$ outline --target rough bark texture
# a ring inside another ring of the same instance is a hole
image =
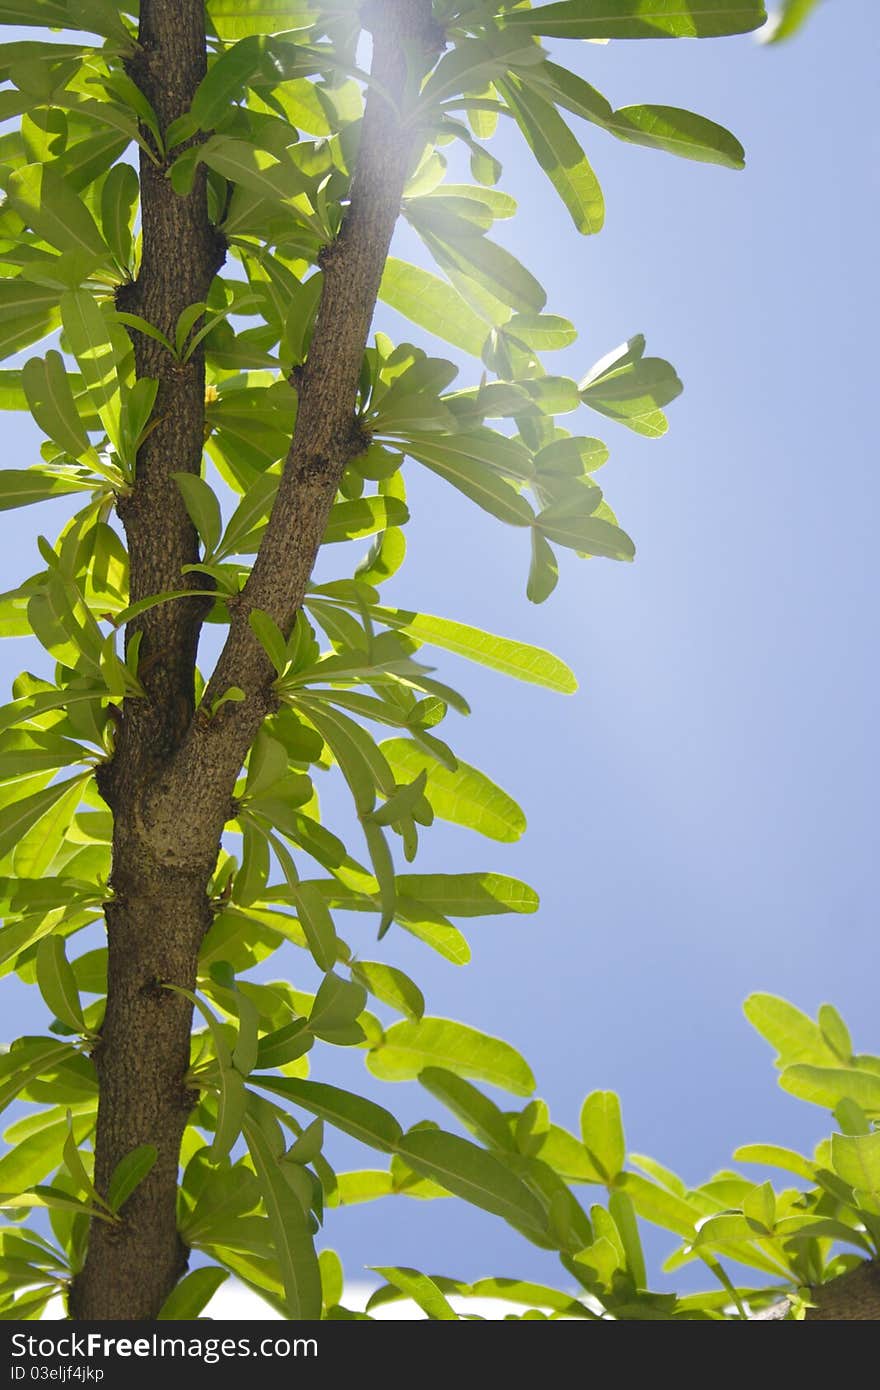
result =
[[[194,713],[193,677],[202,610],[199,599],[168,602],[143,615],[139,671],[148,698],[126,701],[113,762],[101,772],[101,791],[114,813],[112,900],[107,907],[109,971],[106,1015],[95,1056],[100,1092],[96,1147],[96,1185],[103,1192],[117,1163],[138,1144],[153,1143],[160,1153],[156,1167],[125,1205],[119,1225],[93,1221],[87,1259],[70,1292],[69,1315],[80,1320],[153,1319],[188,1259],[177,1233],[175,1207],[180,1141],[193,1100],[183,1084],[189,1061],[191,1006],[164,984],[194,988],[200,940],[212,918],[207,892],[238,771],[271,702],[272,671],[247,622],[248,612],[260,607],[288,631],[300,607],[344,466],[363,447],[354,412],[362,356],[415,142],[396,110],[407,76],[405,49],[422,48],[428,59],[442,46],[428,0],[380,0],[372,6],[373,70],[384,96],[370,90],[348,212],[337,240],[323,254],[324,285],[316,328],[300,387],[297,425],[273,513],[250,580],[233,616],[229,637],[201,708]],[[204,420],[204,370],[200,353],[182,367],[148,337],[134,333],[138,375],[159,377],[158,425],[139,453],[135,487],[119,507],[131,553],[131,601],[188,586],[181,567],[198,559],[197,541],[172,474],[200,470]],[[144,249],[140,274],[121,306],[153,323],[172,339],[179,312],[205,296],[222,259],[222,248],[208,221],[203,176],[188,198],[178,198],[161,171],[145,158],[141,164]],[[204,0],[140,0],[140,50],[130,70],[159,116],[162,129],[186,109],[205,70]],[[211,701],[231,685],[241,686],[248,698],[209,717]]]
[[[825,1284],[814,1287],[809,1293],[813,1304],[806,1312],[806,1320],[880,1320],[880,1265],[873,1260]],[[789,1300],[783,1300],[758,1314],[755,1320],[785,1320],[789,1310]]]
[[[148,698],[125,701],[113,760],[100,779],[101,790],[114,813],[112,900],[106,910],[109,961],[107,1011],[94,1058],[100,1085],[95,1167],[97,1187],[105,1192],[116,1163],[141,1143],[155,1144],[159,1155],[155,1168],[125,1206],[122,1224],[92,1223],[88,1260],[73,1286],[69,1311],[78,1319],[153,1318],[187,1262],[176,1228],[176,1190],[180,1142],[192,1101],[182,1085],[190,1054],[191,1004],[162,987],[163,980],[193,989],[199,944],[211,918],[206,894],[212,859],[171,866],[156,858],[140,832],[140,804],[147,788],[177,748],[193,714],[195,657],[203,608],[199,599],[160,604],[130,626],[142,630],[139,671]],[[135,487],[118,505],[129,547],[131,601],[190,586],[181,567],[198,559],[198,541],[172,473],[200,470],[204,424],[204,361],[198,352],[183,366],[147,335],[133,334],[138,375],[159,379],[156,413],[159,422],[139,452]],[[123,306],[159,327],[171,340],[180,311],[205,297],[218,267],[218,240],[208,221],[204,175],[187,198],[177,198],[162,169],[141,155],[143,254],[138,279],[123,296]],[[203,0],[142,0],[139,50],[130,71],[156,110],[162,130],[187,109],[206,67]]]

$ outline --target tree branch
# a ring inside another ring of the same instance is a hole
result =
[[[425,71],[445,42],[432,16],[430,0],[374,0],[365,19],[374,36],[372,75],[377,81],[368,94],[348,213],[336,240],[321,257],[324,280],[316,327],[300,384],[297,422],[273,511],[250,577],[234,609],[228,638],[201,705],[174,760],[159,781],[146,812],[144,832],[169,863],[214,855],[224,822],[231,817],[231,790],[250,744],[274,701],[270,689],[275,673],[250,628],[247,615],[256,608],[268,612],[285,633],[289,632],[301,605],[345,465],[364,448],[354,418],[360,372],[381,278],[419,135],[399,117],[408,78],[408,62],[421,53]],[[178,796],[184,794],[202,809],[198,825],[180,826]],[[233,685],[246,692],[244,702],[224,704],[212,719],[211,703]]]

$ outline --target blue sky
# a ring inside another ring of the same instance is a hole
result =
[[[522,143],[506,136],[497,149],[521,211],[504,238],[547,286],[549,311],[568,315],[582,332],[578,345],[550,361],[574,376],[635,331],[676,365],[686,385],[664,441],[644,441],[590,414],[581,423],[613,448],[600,481],[639,549],[635,565],[565,562],[558,592],[537,610],[526,602],[522,537],[482,514],[435,478],[411,467],[410,562],[388,597],[551,647],[573,665],[582,685],[576,697],[559,697],[444,658],[438,668],[468,693],[475,713],[453,729],[456,751],[494,776],[525,806],[530,830],[517,846],[498,846],[448,828],[431,837],[425,866],[506,871],[528,879],[543,895],[538,917],[474,921],[472,965],[458,970],[398,933],[382,957],[411,971],[427,993],[429,1012],[461,1018],[512,1041],[529,1059],[556,1120],[575,1129],[582,1095],[600,1085],[621,1092],[630,1143],[698,1181],[725,1163],[736,1144],[762,1139],[808,1146],[826,1131],[826,1118],[777,1090],[768,1047],[749,1031],[739,1007],[751,989],[780,992],[810,1011],[829,998],[850,1022],[858,1048],[876,1049],[875,931],[877,654],[869,620],[877,583],[872,530],[880,489],[869,446],[868,411],[875,394],[877,139],[874,105],[878,29],[870,0],[823,4],[800,40],[767,50],[748,39],[701,43],[557,44],[556,52],[620,105],[645,100],[689,107],[728,125],[746,145],[748,169],[738,174],[619,144],[589,127],[580,131],[605,189],[609,218],[601,236],[582,240]],[[327,1235],[353,1273],[366,1263],[404,1263],[463,1277],[494,1273],[553,1277],[553,1263],[494,1221],[453,1204],[396,1201],[333,1215]],[[320,1076],[366,1087],[406,1119],[432,1113],[415,1087],[384,1087],[365,1078],[360,1054],[323,1050]],[[48,510],[5,514],[0,541],[0,587],[34,566],[34,532],[57,524]],[[33,435],[6,416],[6,464],[29,461]],[[9,1031],[26,1026],[28,993],[6,986]],[[9,642],[0,649],[5,682],[24,662]],[[369,1155],[346,1145],[341,1166],[373,1166]]]

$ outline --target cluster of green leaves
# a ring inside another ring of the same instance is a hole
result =
[[[737,1150],[733,1159],[740,1165],[785,1173],[788,1185],[777,1191],[770,1180],[755,1180],[735,1167],[718,1172],[694,1189],[656,1160],[627,1150],[617,1095],[596,1090],[584,1100],[579,1137],[552,1123],[544,1101],[530,1100],[522,1110],[503,1110],[456,1071],[424,1058],[418,1080],[433,1097],[440,1099],[472,1137],[469,1141],[441,1130],[431,1120],[413,1127],[394,1142],[393,1117],[369,1111],[343,1092],[299,1083],[302,1104],[385,1153],[393,1146],[390,1168],[338,1174],[335,1200],[344,1205],[393,1194],[428,1200],[454,1193],[498,1214],[535,1244],[556,1251],[573,1282],[567,1289],[496,1277],[471,1283],[409,1269],[376,1268],[385,1282],[372,1295],[365,1314],[330,1306],[325,1315],[332,1317],[370,1316],[370,1309],[400,1298],[412,1299],[431,1320],[476,1316],[466,1311],[468,1298],[500,1298],[518,1306],[511,1318],[613,1318],[615,1320],[740,1320],[786,1297],[788,1320],[802,1320],[813,1290],[880,1254],[880,1056],[855,1054],[846,1025],[831,1005],[822,1005],[817,1022],[775,995],[752,995],[744,1009],[752,1025],[777,1049],[782,1089],[833,1112],[836,1130],[808,1157],[776,1144],[747,1144]],[[684,1296],[650,1291],[639,1232],[639,1218],[672,1233],[680,1243],[663,1268],[670,1274],[697,1260],[713,1275],[717,1287]],[[586,1207],[575,1198],[573,1186],[605,1188],[603,1199]],[[481,1077],[514,1092],[519,1088],[484,1069]]]
[[[380,939],[395,925],[457,964],[468,960],[468,919],[537,909],[533,889],[499,873],[401,873],[436,817],[505,843],[521,836],[526,820],[512,797],[484,773],[459,759],[437,726],[468,703],[420,660],[423,647],[445,650],[562,693],[576,687],[570,670],[550,653],[452,620],[383,603],[379,592],[405,559],[406,468],[420,464],[531,541],[527,596],[541,603],[557,584],[556,549],[629,560],[634,550],[593,477],[609,450],[565,417],[584,407],[649,438],[666,431],[663,409],[681,390],[675,371],[634,336],[575,381],[545,370],[541,354],[572,345],[575,328],[547,308],[540,282],[489,233],[515,210],[487,144],[501,118],[514,122],[581,233],[596,233],[603,221],[603,195],[568,115],[630,143],[739,168],[743,151],[732,135],[704,117],[663,105],[615,108],[591,85],[548,59],[539,38],[710,37],[754,29],[765,17],[759,0],[568,0],[540,7],[438,4],[449,46],[400,113],[422,140],[401,211],[434,260],[434,271],[389,258],[380,292],[385,303],[480,364],[479,384],[453,389],[456,364],[378,332],[364,356],[357,413],[369,447],[345,469],[324,544],[376,538],[355,570],[346,546],[338,579],[314,586],[290,636],[258,610],[251,625],[274,665],[280,709],[266,720],[247,758],[211,890],[215,916],[202,948],[190,1081],[201,1095],[183,1144],[180,1219],[184,1240],[216,1262],[183,1280],[162,1316],[194,1316],[230,1270],[291,1317],[341,1316],[339,1264],[313,1247],[325,1208],[387,1194],[457,1195],[502,1217],[538,1246],[558,1251],[585,1296],[519,1293],[520,1300],[583,1316],[723,1316],[732,1285],[698,1305],[646,1293],[635,1216],[677,1210],[673,1228],[712,1269],[737,1241],[695,1237],[697,1223],[726,1209],[717,1193],[684,1194],[655,1171],[625,1173],[616,1102],[602,1093],[584,1108],[584,1144],[552,1125],[541,1101],[511,1117],[472,1085],[479,1080],[527,1098],[535,1085],[526,1062],[507,1044],[426,1012],[420,987],[391,962],[367,959],[339,933],[339,913],[373,917]],[[7,1132],[16,1150],[0,1163],[0,1196],[13,1219],[46,1208],[55,1241],[17,1224],[5,1232],[1,1317],[34,1317],[81,1266],[91,1220],[114,1220],[154,1159],[148,1147],[127,1156],[103,1198],[90,1179],[97,1087],[90,1052],[105,1008],[106,950],[74,939],[99,921],[108,895],[112,822],[93,775],[113,751],[118,701],[142,698],[136,635],[121,655],[116,638],[145,605],[129,605],[127,557],[114,509],[136,483],[137,451],[155,421],[156,380],[136,377],[130,333],[151,335],[175,363],[203,350],[207,368],[205,476],[177,478],[204,549],[191,580],[213,595],[211,622],[225,624],[267,523],[297,412],[294,370],[306,361],[323,279],[318,258],[344,218],[369,77],[356,65],[361,25],[355,8],[277,0],[208,0],[212,61],[190,110],[166,133],[124,67],[135,45],[132,15],[106,0],[0,2],[0,23],[86,31],[104,42],[82,45],[39,38],[0,46],[0,161],[0,342],[5,355],[39,352],[0,374],[0,408],[28,411],[45,438],[37,465],[0,471],[0,508],[9,509],[68,494],[81,504],[54,544],[40,538],[42,568],[0,599],[3,633],[34,636],[48,657],[43,674],[22,673],[0,715],[0,967],[38,988],[53,1019],[48,1036],[19,1039],[0,1062],[3,1099],[37,1106]],[[205,164],[211,216],[229,247],[228,273],[216,277],[206,302],[185,306],[171,335],[119,307],[140,266],[139,179],[130,161],[138,148],[184,194]],[[361,1047],[374,1077],[420,1080],[481,1142],[424,1123],[405,1133],[387,1110],[307,1076],[314,1045]],[[336,1176],[322,1149],[327,1123],[392,1156],[389,1170]],[[332,767],[349,787],[355,829],[325,822],[317,790]],[[448,1289],[412,1272],[384,1270],[390,1285],[444,1316]],[[284,974],[298,974],[289,947],[320,980],[314,994],[267,974],[264,961],[283,950]],[[586,1214],[569,1189],[577,1181],[605,1183],[610,1203]],[[444,151],[454,141],[467,148],[473,183],[453,182]],[[756,1240],[764,1275],[801,1279],[802,1269],[769,1254]],[[400,1021],[366,1010],[369,995]]]
[[[364,962],[361,978],[372,979],[408,1018],[384,1031],[362,1008],[365,991],[339,980],[323,988],[299,1018],[258,1039],[262,987],[236,983],[228,969],[213,970],[208,991],[225,1001],[238,1022],[220,1022],[202,998],[195,1000],[208,1028],[199,1036],[191,1076],[204,1095],[184,1145],[179,1227],[186,1242],[217,1262],[190,1272],[168,1299],[162,1318],[195,1317],[231,1271],[287,1317],[370,1318],[372,1308],[403,1297],[414,1301],[430,1320],[472,1317],[466,1300],[485,1297],[511,1302],[515,1319],[740,1320],[786,1296],[790,1320],[804,1318],[812,1290],[880,1254],[880,1057],[854,1053],[846,1026],[831,1005],[821,1006],[817,1022],[774,995],[754,995],[746,1002],[746,1016],[777,1050],[783,1089],[832,1111],[838,1129],[808,1157],[774,1143],[746,1144],[733,1157],[741,1165],[785,1172],[786,1188],[726,1168],[694,1189],[657,1161],[627,1150],[618,1098],[613,1092],[595,1091],[583,1102],[579,1137],[552,1122],[546,1102],[530,1098],[522,1109],[503,1109],[467,1077],[527,1098],[535,1087],[528,1065],[510,1046],[449,1020],[423,1018],[418,993],[397,971]],[[30,1184],[26,1193],[3,1201],[11,1216],[47,1207],[52,1238],[11,1225],[2,1231],[2,1318],[38,1318],[51,1294],[62,1292],[82,1261],[90,1218],[112,1221],[155,1159],[148,1145],[122,1160],[104,1201],[92,1186],[85,1149],[95,1119],[95,1085],[82,1052],[58,1039],[29,1038],[17,1042],[0,1064],[3,1104],[16,1094],[50,1107],[14,1123],[5,1136],[16,1148],[0,1162],[0,1185]],[[332,1250],[314,1255],[310,1228],[325,1210],[396,1195],[421,1200],[460,1197],[499,1217],[535,1246],[557,1252],[571,1284],[561,1289],[507,1276],[471,1282],[405,1268],[376,1267],[383,1280],[362,1314],[344,1306],[342,1266]],[[369,1067],[387,1080],[417,1078],[425,1093],[445,1106],[468,1138],[426,1119],[404,1130],[391,1112],[362,1096],[303,1077],[298,1064],[316,1037],[340,1043],[346,1028],[366,1034]],[[679,1243],[663,1267],[670,1273],[699,1260],[715,1279],[715,1288],[681,1296],[649,1289],[638,1219],[673,1233]],[[389,1158],[390,1166],[336,1173],[322,1152],[326,1124]],[[60,951],[36,966],[41,988],[83,1032],[76,979]],[[601,1199],[585,1206],[572,1189],[597,1187]],[[228,1150],[241,1127],[248,1151],[236,1160]],[[291,1115],[290,1104],[312,1118],[307,1123]],[[198,1131],[214,1132],[210,1147]]]

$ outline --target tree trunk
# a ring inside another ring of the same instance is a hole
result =
[[[108,968],[107,1011],[94,1057],[100,1086],[95,1169],[97,1189],[105,1194],[115,1166],[139,1144],[153,1144],[159,1152],[155,1167],[125,1205],[120,1225],[93,1220],[87,1259],[70,1292],[70,1314],[77,1319],[153,1318],[186,1266],[186,1253],[176,1231],[176,1196],[180,1142],[194,1098],[183,1086],[189,1062],[192,1007],[187,999],[162,987],[165,980],[194,990],[199,946],[211,919],[207,891],[219,841],[197,861],[167,865],[155,856],[143,834],[142,801],[177,749],[193,715],[195,658],[205,600],[191,599],[158,605],[128,627],[127,642],[140,630],[139,674],[147,697],[125,701],[113,761],[100,772],[99,787],[114,814],[112,900],[107,904]],[[139,452],[135,486],[117,507],[129,541],[131,601],[191,586],[182,566],[198,561],[198,540],[172,473],[200,471],[204,433],[204,361],[198,352],[183,366],[149,336],[133,332],[137,376],[159,379],[155,428]],[[188,198],[177,197],[163,170],[141,154],[142,254],[139,278],[120,295],[120,307],[158,326],[172,341],[178,316],[189,305],[204,300],[223,254],[208,218],[203,170]],[[129,71],[155,109],[162,130],[187,109],[206,68],[204,0],[141,0],[139,48]]]
[[[186,1088],[192,1010],[188,1001],[164,986],[195,987],[199,945],[212,917],[207,893],[224,823],[233,815],[233,787],[251,742],[272,704],[273,672],[246,619],[252,608],[264,609],[288,632],[302,601],[343,469],[367,442],[356,427],[355,409],[360,369],[381,278],[418,134],[398,119],[407,79],[407,51],[419,46],[430,59],[444,45],[427,0],[374,0],[371,7],[376,85],[368,97],[350,205],[338,238],[322,255],[323,293],[309,358],[300,383],[297,425],[278,495],[254,571],[232,615],[230,635],[201,707],[194,711],[195,658],[205,601],[194,598],[162,603],[128,626],[142,632],[138,670],[147,698],[125,701],[114,758],[100,773],[99,788],[114,813],[112,900],[107,907],[109,966],[106,1014],[95,1056],[100,1092],[96,1142],[95,1185],[104,1194],[117,1163],[141,1143],[156,1145],[157,1164],[123,1208],[121,1224],[92,1221],[87,1259],[69,1294],[69,1316],[81,1320],[153,1319],[186,1266],[187,1254],[175,1229],[179,1147],[194,1097]],[[130,601],[189,586],[181,567],[198,560],[198,541],[172,474],[200,471],[204,432],[204,366],[200,352],[182,366],[149,337],[133,332],[138,375],[158,378],[157,425],[138,454],[136,486],[118,507],[130,547]],[[139,276],[119,305],[142,316],[172,339],[180,311],[204,298],[223,258],[223,245],[208,221],[203,170],[188,198],[177,198],[163,172],[141,157],[143,253]],[[204,0],[140,0],[140,50],[128,69],[156,110],[162,130],[187,109],[205,69]],[[247,699],[209,714],[215,695],[240,684]]]

